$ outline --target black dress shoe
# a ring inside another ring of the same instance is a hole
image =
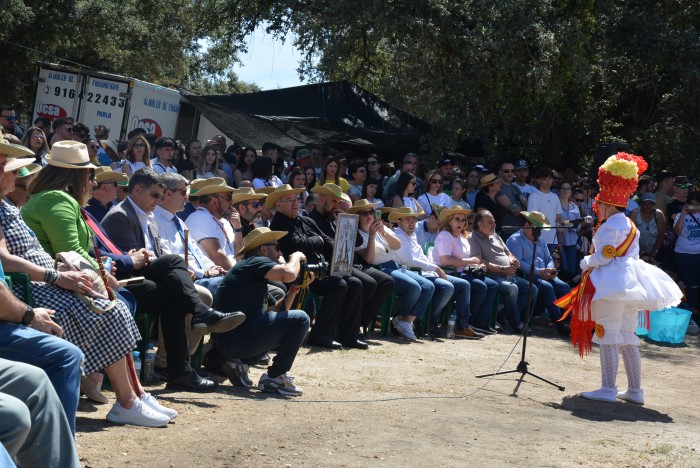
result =
[[[476,323],[470,324],[470,325],[474,330],[483,334],[495,334],[498,332],[497,331],[485,322],[478,322]]]
[[[497,323],[500,329],[500,332],[506,334],[511,334],[513,333],[513,329],[509,326],[506,320],[504,318],[503,320],[499,319]]]
[[[343,347],[347,348],[360,349],[364,350],[368,349],[369,345],[367,343],[360,340],[357,338],[353,337],[351,338],[347,338],[340,341]]]
[[[338,342],[329,337],[323,336],[310,336],[307,342],[309,346],[314,346],[328,349],[337,350],[342,349],[342,345]]]
[[[208,392],[215,391],[218,387],[218,383],[202,377],[193,370],[188,373],[180,376],[169,376],[167,382],[166,388],[172,390],[176,390],[198,392]]]
[[[233,329],[240,325],[245,320],[246,316],[241,312],[223,313],[211,308],[203,313],[195,314],[192,320],[192,328],[193,332],[203,335],[209,333],[224,333]]]

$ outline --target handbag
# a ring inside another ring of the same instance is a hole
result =
[[[473,278],[475,279],[484,280],[486,276],[486,273],[484,269],[479,266],[475,265],[469,265],[466,267],[467,271],[466,272]]]
[[[107,288],[99,272],[79,254],[74,251],[56,253],[55,259],[55,269],[60,272],[79,271],[88,275],[92,281],[93,287],[91,291],[87,293],[83,293],[71,291],[78,299],[89,307],[94,312],[98,314],[102,314],[107,312],[116,306],[117,301],[109,299]]]

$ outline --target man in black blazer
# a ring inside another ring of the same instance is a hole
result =
[[[245,315],[239,312],[225,314],[210,308],[201,301],[183,259],[176,255],[162,255],[157,225],[151,213],[164,194],[159,175],[149,168],[143,168],[133,175],[129,184],[129,196],[106,215],[101,224],[112,242],[121,250],[128,253],[134,263],[134,270],[149,280],[127,288],[136,296],[139,309],[159,312],[167,355],[168,371],[168,388],[185,390],[210,391],[217,387],[216,383],[200,376],[189,366],[189,350],[185,327],[185,314],[193,313],[192,326],[194,332],[204,333],[214,332],[221,333],[231,330],[244,321]]]

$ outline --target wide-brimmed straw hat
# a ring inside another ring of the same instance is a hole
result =
[[[400,219],[409,218],[414,218],[420,215],[414,212],[410,207],[402,207],[394,211],[389,214],[388,218],[389,222],[394,223],[398,222]]]
[[[243,240],[242,246],[237,255],[242,255],[264,244],[278,240],[286,235],[287,231],[272,231],[266,227],[258,227],[246,235]]]
[[[261,194],[265,196],[267,196],[274,191],[275,191],[276,187],[261,187],[257,189],[255,189],[255,191],[257,194]]]
[[[378,209],[381,211],[382,215],[394,212],[395,211],[397,211],[397,208],[386,206],[384,206]]]
[[[97,167],[90,162],[87,146],[83,143],[76,141],[60,141],[53,144],[51,151],[46,157],[46,160],[49,165],[56,167],[71,169],[81,169],[90,168],[94,169]]]
[[[199,178],[195,179],[191,182],[189,186],[190,192],[190,196],[198,196],[197,192],[202,188],[213,181],[214,181],[218,184],[225,183],[225,179],[218,177],[213,177],[215,178],[205,179]]]
[[[190,194],[199,197],[220,193],[234,192],[236,189],[226,185],[225,179],[218,177],[208,179],[203,179],[203,182],[198,183],[195,189],[192,187],[194,183],[190,184]]]
[[[480,181],[480,186],[481,188],[486,187],[492,184],[497,182],[501,182],[501,179],[494,174],[493,173],[489,173],[481,178]]]
[[[265,206],[269,209],[273,209],[277,201],[281,198],[288,195],[297,195],[305,190],[305,188],[292,188],[288,183],[283,185],[275,188],[275,190],[268,195],[265,201]]]
[[[17,144],[9,143],[2,134],[0,131],[0,153],[10,158],[18,158],[28,156],[34,156],[34,152],[28,148],[24,146]]]
[[[232,193],[232,203],[236,204],[243,201],[252,200],[260,200],[266,197],[266,194],[257,194],[252,188],[248,187],[245,187],[234,190]]]
[[[530,212],[528,211],[521,211],[520,214],[527,220],[534,224],[536,227],[545,228],[551,227],[550,221],[543,213],[535,211]]]
[[[341,200],[342,198],[343,192],[341,187],[335,184],[331,183],[327,183],[322,186],[316,186],[311,189],[311,192],[320,195],[328,196],[336,199]]]
[[[445,224],[450,217],[459,214],[463,214],[467,217],[473,211],[462,207],[456,206],[454,207],[441,209],[439,213],[439,220],[441,224]]]
[[[21,157],[23,158],[13,158],[9,160],[6,164],[4,168],[4,172],[12,172],[26,167],[32,164],[36,160],[33,158]],[[17,177],[20,177],[18,173]]]
[[[18,172],[17,178],[21,178],[28,177],[38,172],[43,167],[38,164],[34,163],[31,163],[26,166],[20,169],[19,174]]]
[[[367,199],[361,199],[356,201],[352,207],[348,208],[347,213],[356,214],[362,211],[369,209],[375,209],[379,202],[374,203],[370,203]]]
[[[95,169],[95,180],[97,184],[112,180],[116,181],[117,183],[125,181],[128,181],[128,176],[123,173],[114,171],[108,166],[100,166]]]
[[[113,140],[108,139],[106,140],[100,140],[100,143],[102,147],[106,150],[108,148],[112,151],[113,151],[115,155],[119,154],[117,145],[115,141]]]

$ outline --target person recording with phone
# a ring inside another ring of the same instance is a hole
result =
[[[700,324],[700,298],[698,293],[700,285],[700,191],[692,191],[687,198],[687,202],[677,216],[673,228],[677,238],[674,250],[678,272],[686,286],[685,293],[693,314],[693,321]]]
[[[562,315],[562,310],[554,304],[555,300],[566,295],[570,290],[570,286],[558,277],[558,272],[554,266],[554,261],[546,243],[535,230],[550,227],[549,220],[540,212],[521,211],[521,215],[525,220],[523,227],[509,238],[505,243],[511,252],[520,262],[520,270],[529,278],[531,266],[534,261],[535,266],[533,283],[537,290],[546,311],[546,315],[534,316],[531,320],[532,325],[546,326],[552,321],[556,322]],[[559,334],[568,335],[570,331],[568,325],[564,323],[556,323]],[[535,252],[535,257],[533,260],[533,243],[535,239],[535,234],[537,234],[537,244]]]

